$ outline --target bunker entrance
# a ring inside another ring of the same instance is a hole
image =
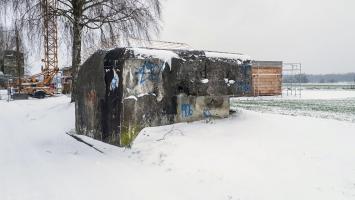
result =
[[[101,103],[102,109],[102,123],[102,137],[103,141],[116,141],[120,135],[121,127],[122,98],[123,94],[122,80],[122,74],[125,57],[124,59],[125,49],[116,49],[118,50],[108,52],[104,59],[104,72],[105,92],[105,96]]]

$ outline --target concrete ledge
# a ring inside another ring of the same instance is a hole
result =
[[[229,96],[187,96],[182,94],[177,97],[177,111],[176,122],[188,122],[197,121],[210,118],[225,118],[229,116],[230,105],[229,102]]]

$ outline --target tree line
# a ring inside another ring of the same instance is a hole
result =
[[[355,73],[332,74],[309,74],[301,73],[303,74],[291,75],[283,75],[283,82],[286,83],[292,83],[292,82],[296,83],[300,82],[301,83],[327,83],[346,82],[354,82],[355,84]]]

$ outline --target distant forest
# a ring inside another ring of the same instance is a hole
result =
[[[347,73],[345,74],[310,74],[290,75],[284,75],[283,78],[283,82],[286,83],[296,82],[307,83],[327,83],[346,82],[355,82],[355,73]]]

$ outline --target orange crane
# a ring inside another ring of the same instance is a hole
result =
[[[44,48],[45,56],[44,61],[45,67],[41,70],[44,71],[51,69],[58,69],[58,47],[57,22],[57,18],[55,14],[57,6],[57,1],[55,0],[42,0],[42,11],[44,15]]]
[[[41,6],[43,17],[44,17],[43,22],[44,49],[44,59],[41,60],[44,62],[44,66],[41,67],[41,73],[36,74],[26,78],[25,77],[20,80],[18,84],[20,85],[19,92],[27,94],[37,98],[43,98],[47,95],[55,95],[54,88],[52,86],[52,82],[55,75],[59,72],[58,63],[58,46],[57,23],[57,18],[55,12],[57,5],[57,0],[41,0]]]

